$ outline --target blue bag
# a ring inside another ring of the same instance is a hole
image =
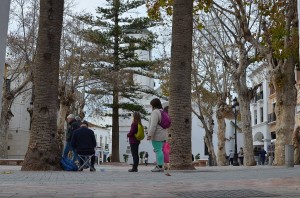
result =
[[[62,157],[61,162],[60,160],[61,167],[62,165],[63,170],[68,171],[77,171],[78,169],[77,165],[71,160],[68,158]]]

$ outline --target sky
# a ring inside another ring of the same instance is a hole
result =
[[[162,45],[158,46],[155,47],[152,51],[152,58],[161,58],[165,52],[168,56],[170,56],[170,52],[171,46],[169,39],[170,39],[169,33],[170,35],[171,29],[169,25],[169,27],[165,26],[160,26],[155,28],[151,28],[150,30],[159,35],[158,40],[161,42],[165,42],[165,49],[164,51]],[[76,5],[73,10],[76,12],[81,13],[85,12],[86,13],[96,14],[95,10],[98,6],[102,6],[107,4],[106,0],[76,0],[75,3]],[[138,9],[127,14],[126,15],[126,16],[130,16],[137,17],[147,16],[147,11],[146,6],[143,6]]]

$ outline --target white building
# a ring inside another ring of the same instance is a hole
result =
[[[270,104],[269,98],[270,94],[269,79],[267,74],[268,70],[266,65],[262,65],[252,72],[249,77],[253,86],[259,86],[255,98],[251,102],[250,107],[252,123],[252,128],[253,142],[254,148],[263,148],[267,151],[269,150],[272,138],[271,136],[270,125],[275,120],[271,117],[269,113],[270,111],[269,106],[270,108]],[[273,113],[273,108],[272,111]]]

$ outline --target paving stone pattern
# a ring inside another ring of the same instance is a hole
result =
[[[241,189],[243,190],[221,190],[209,191],[205,191],[185,192],[177,192],[171,193],[178,197],[185,198],[247,198],[252,197],[250,198],[259,197],[275,197],[279,195],[271,194],[259,191],[246,189]]]
[[[56,198],[77,198],[86,197],[90,198],[95,197],[116,198],[120,197],[125,198],[137,197],[146,198],[197,198],[205,197],[214,198],[220,197],[224,198],[228,197],[233,198],[241,197],[250,198],[274,197],[287,198],[300,198],[300,165],[293,168],[264,166],[248,167],[235,167],[231,166],[223,167],[200,167],[193,171],[171,171],[171,176],[166,176],[165,173],[155,173],[151,172],[152,166],[139,166],[139,173],[128,173],[129,166],[102,165],[96,166],[97,172],[91,172],[87,169],[81,172],[51,171],[20,171],[21,166],[0,166],[0,198],[8,197],[13,198],[43,198],[47,197]]]

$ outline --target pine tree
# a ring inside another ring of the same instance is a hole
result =
[[[151,75],[151,66],[153,62],[149,60],[141,60],[138,54],[149,52],[152,48],[155,42],[155,35],[146,29],[155,25],[148,17],[126,17],[128,12],[145,4],[145,0],[133,0],[129,1],[117,0],[107,0],[107,7],[98,7],[96,10],[97,16],[96,20],[92,15],[81,16],[78,18],[90,26],[88,29],[83,30],[86,40],[101,49],[98,56],[93,60],[89,60],[86,65],[91,67],[89,74],[90,80],[98,83],[91,83],[94,85],[89,87],[89,92],[97,95],[106,96],[110,96],[104,106],[112,109],[112,143],[112,162],[119,162],[119,117],[127,114],[122,114],[118,111],[121,109],[126,112],[138,111],[143,114],[147,113],[143,107],[136,101],[141,98],[141,93],[149,93],[154,94],[153,90],[134,82],[134,74],[147,76]]]

